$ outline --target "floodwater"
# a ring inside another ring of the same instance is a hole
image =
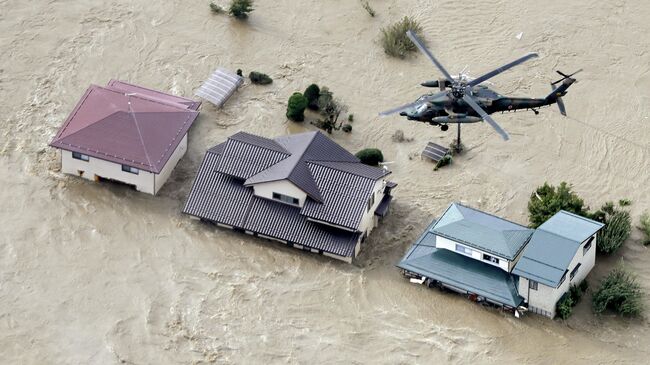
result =
[[[372,19],[355,0],[260,0],[247,23],[210,13],[207,1],[34,1],[0,0],[0,279],[0,364],[18,364],[359,363],[415,364],[450,363],[610,364],[645,363],[650,355],[650,326],[647,319],[595,318],[585,297],[567,323],[530,315],[521,319],[407,282],[394,266],[408,247],[449,202],[457,200],[525,224],[529,192],[544,182],[569,181],[593,208],[606,200],[631,199],[634,220],[649,206],[648,189],[650,185],[650,5],[644,0],[580,1],[369,1],[378,14]],[[333,133],[334,140],[353,151],[374,145],[382,148],[398,185],[393,213],[371,237],[354,266],[201,224],[179,213],[205,150],[240,129],[270,137],[314,128],[285,121],[286,98],[314,82],[330,87],[355,115],[352,134]],[[274,78],[272,86],[245,85],[221,111],[205,103],[189,137],[190,149],[158,196],[152,197],[117,185],[93,183],[59,173],[58,154],[46,145],[90,83],[104,84],[112,77],[190,97],[212,70],[218,67],[266,72]],[[504,94],[546,96],[556,68],[567,72],[585,68],[565,99],[570,117],[563,118],[555,107],[543,109],[538,117],[529,112],[495,116],[513,138],[505,143],[486,124],[471,125],[462,130],[468,152],[451,166],[434,172],[431,164],[416,157],[428,140],[447,145],[455,134],[393,117],[379,119],[376,112],[413,100],[425,90],[417,85],[439,74],[421,54],[405,60],[387,58],[378,44],[379,29],[405,15],[412,15],[422,23],[429,46],[453,74],[467,67],[474,76],[533,50],[541,57],[492,80],[494,88]],[[637,230],[619,254],[600,259],[590,278],[592,286],[622,258],[650,293],[650,256]],[[415,140],[393,144],[391,136],[398,128]]]

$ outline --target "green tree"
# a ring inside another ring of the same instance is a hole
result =
[[[234,17],[238,19],[245,19],[249,16],[247,15],[254,10],[253,5],[253,0],[232,0],[229,9],[229,14]]]
[[[307,106],[307,100],[300,92],[295,92],[289,99],[287,108],[286,117],[294,121],[304,121],[304,111]]]
[[[412,18],[405,16],[403,19],[392,25],[386,28],[381,28],[381,43],[386,54],[394,57],[405,58],[408,54],[417,50],[416,45],[410,40],[406,34],[409,29],[416,34],[422,40],[422,28],[418,22]]]
[[[373,166],[377,166],[379,163],[385,161],[381,150],[374,148],[369,148],[359,151],[354,155],[363,163],[367,165]]]
[[[640,285],[637,281],[635,276],[629,272],[621,265],[613,269],[601,283],[599,288],[595,292],[592,298],[592,306],[595,313],[599,314],[608,310],[624,316],[634,317],[642,314],[643,310],[643,300],[644,294]]]
[[[614,210],[605,214],[605,227],[599,231],[597,238],[597,248],[600,253],[611,254],[622,246],[625,241],[630,237],[632,223],[629,211],[623,210]]]
[[[556,213],[563,210],[583,216],[587,216],[589,209],[584,207],[584,201],[576,193],[572,191],[572,187],[565,182],[561,182],[558,187],[544,183],[544,185],[537,188],[531,195],[528,205],[530,226],[535,229]]]
[[[253,84],[258,84],[263,85],[270,84],[274,81],[269,76],[263,73],[253,71],[249,73],[249,78]]]
[[[310,84],[306,89],[304,93],[304,95],[307,99],[308,101],[308,105],[309,109],[314,110],[318,110],[319,108],[318,101],[320,93],[320,89],[318,85],[314,84]]]

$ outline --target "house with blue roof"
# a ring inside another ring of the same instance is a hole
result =
[[[597,232],[603,227],[601,223],[563,211],[556,214],[536,230],[457,203],[452,203],[438,220],[434,221],[408,251],[398,265],[406,276],[419,283],[446,288],[469,296],[473,300],[486,302],[515,311],[527,310],[554,318],[556,302],[569,290],[570,285],[577,284],[584,279],[595,264],[595,242]]]

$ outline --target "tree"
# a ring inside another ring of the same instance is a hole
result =
[[[288,105],[286,114],[287,118],[288,118],[294,121],[304,121],[304,111],[307,106],[307,100],[300,92],[296,92],[289,98]]]
[[[416,34],[422,40],[422,28],[418,22],[412,18],[405,16],[402,20],[386,28],[381,28],[381,43],[386,54],[394,57],[405,58],[410,53],[416,51],[417,47],[407,36],[406,33],[409,29]]]
[[[249,78],[253,84],[258,84],[263,85],[270,84],[274,81],[269,76],[263,73],[253,71],[249,74]]]
[[[253,0],[232,0],[230,5],[229,12],[230,15],[238,19],[245,19],[248,17],[248,13],[252,12],[254,10],[253,5]]]
[[[367,165],[373,166],[377,166],[379,163],[384,161],[383,155],[380,149],[373,148],[369,148],[359,151],[354,155],[363,163]]]
[[[625,210],[615,210],[605,214],[605,227],[599,231],[597,238],[597,248],[600,253],[611,254],[623,245],[624,242],[629,238],[631,231],[631,218],[629,212]]]
[[[563,210],[583,216],[588,216],[587,208],[584,207],[584,201],[576,193],[571,190],[571,186],[565,182],[561,182],[557,188],[545,182],[543,186],[537,188],[531,195],[528,205],[530,226],[535,229],[556,213]]]
[[[640,285],[636,280],[636,277],[629,272],[621,265],[611,271],[603,281],[592,297],[592,306],[595,313],[599,314],[609,310],[621,315],[626,316],[633,317],[641,315],[643,310],[643,300],[644,294]]]
[[[319,108],[318,101],[320,93],[320,89],[318,85],[314,84],[310,84],[307,88],[304,93],[304,95],[307,99],[308,101],[308,105],[309,109],[314,110],[318,110]]]

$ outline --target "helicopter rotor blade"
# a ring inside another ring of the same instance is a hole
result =
[[[561,114],[564,116],[566,116],[566,110],[565,105],[562,99],[562,97],[558,96],[556,99],[556,103],[559,109]],[[552,83],[551,86],[552,91],[555,91],[556,89],[553,85]]]
[[[495,122],[480,106],[473,98],[468,92],[463,96],[463,100],[479,114],[483,120],[489,124],[500,134],[503,139],[507,141],[509,137],[508,133]]]
[[[442,65],[431,53],[424,45],[420,39],[415,35],[416,34],[409,29],[406,33],[409,38],[423,54],[425,54],[436,66],[447,79],[452,82],[454,81],[452,77]]]
[[[582,69],[580,69],[576,71],[569,75],[567,75],[559,71],[555,71],[562,76],[563,76],[562,78],[556,81],[551,83],[551,85],[555,85],[565,80],[566,79],[570,78],[580,72],[584,70]]]
[[[477,78],[469,82],[468,85],[475,86],[503,72],[524,62],[532,58],[538,57],[538,53],[530,53],[514,61],[500,67]]]

